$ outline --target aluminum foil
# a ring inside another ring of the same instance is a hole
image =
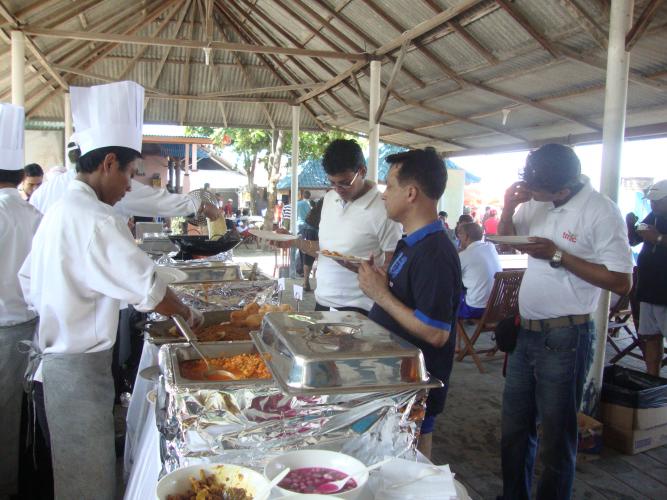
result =
[[[310,447],[339,450],[352,455],[371,465],[387,456],[413,456],[419,427],[423,416],[426,390],[405,390],[393,393],[364,393],[354,394],[291,396],[283,394],[274,382],[226,382],[218,389],[183,388],[176,385],[170,359],[172,346],[168,344],[160,347],[159,358],[161,374],[158,385],[156,412],[158,428],[161,434],[161,455],[164,474],[183,466],[204,461],[241,464],[261,470],[270,459],[286,451]]]

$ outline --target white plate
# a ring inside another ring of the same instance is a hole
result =
[[[298,239],[298,237],[291,234],[286,234],[256,229],[250,229],[249,232],[258,238],[267,240],[272,241],[289,241]]]
[[[529,240],[530,236],[515,236],[517,235],[503,236],[494,235],[492,236],[486,236],[485,239],[497,243],[512,245],[519,245],[534,244],[535,242]]]
[[[321,256],[345,262],[354,263],[368,262],[370,259],[357,256],[343,256],[333,255],[320,251],[316,252]]]

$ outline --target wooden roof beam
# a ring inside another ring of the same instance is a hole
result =
[[[598,24],[588,12],[581,8],[579,4],[574,0],[560,0],[560,3],[568,12],[591,36],[600,47],[606,50],[608,46],[608,35]]]
[[[399,54],[393,66],[389,81],[386,86],[375,116],[374,123],[379,123],[384,111],[398,74],[404,61],[410,41],[405,41],[399,52]]]
[[[383,57],[400,47],[407,40],[413,41],[425,35],[466,11],[476,6],[484,0],[466,0],[454,7],[450,8],[435,16],[419,24],[375,50],[372,54],[375,57]],[[299,102],[303,102],[328,90],[350,77],[351,74],[357,72],[366,66],[369,62],[358,62],[323,85],[319,88],[314,90],[299,98]]]
[[[560,57],[554,50],[548,40],[532,26],[530,22],[514,7],[513,7],[505,0],[495,0],[498,5],[508,14],[545,50],[555,58]]]
[[[369,57],[365,54],[358,54],[272,46],[258,46],[243,44],[221,42],[217,41],[205,42],[190,40],[180,40],[164,38],[154,38],[142,36],[67,30],[56,30],[34,27],[22,29],[25,33],[34,36],[103,42],[118,44],[161,46],[185,48],[205,48],[209,47],[214,50],[225,50],[238,52],[280,54],[298,57],[310,57],[339,59],[357,61],[366,61]]]
[[[456,33],[460,36],[483,57],[491,64],[496,64],[500,61],[492,52],[485,47],[475,38],[457,21],[451,21],[449,24]]]
[[[184,51],[186,63],[183,69],[183,73],[180,79],[180,93],[185,95],[189,93],[190,87],[190,65],[191,49],[187,47]],[[188,100],[180,100],[178,103],[178,122],[180,125],[184,125],[187,114],[188,104]],[[193,39],[194,24],[188,24],[184,29],[184,39]],[[193,1],[189,11],[191,14],[193,22],[196,18],[197,6],[200,4],[196,1]]]
[[[648,27],[652,19],[654,14],[663,2],[663,0],[650,0],[642,12],[639,17],[626,36],[626,44],[625,51],[630,52],[635,44],[641,37]]]

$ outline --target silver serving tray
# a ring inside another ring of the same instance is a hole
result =
[[[169,370],[164,371],[174,379],[168,381],[178,388],[203,389],[210,389],[223,388],[231,386],[246,385],[273,385],[274,381],[270,379],[248,379],[233,381],[208,381],[187,379],[181,375],[179,362],[187,360],[202,359],[189,344],[174,344],[167,347],[169,351],[168,356],[168,362],[171,366]],[[211,358],[220,357],[227,357],[245,353],[258,353],[257,349],[252,341],[247,341],[243,342],[215,342],[200,344],[200,348],[206,356]]]
[[[293,395],[374,392],[394,392],[408,389],[442,387],[442,382],[428,375],[421,350],[357,312],[314,312],[310,313],[268,313],[264,318],[261,331],[249,334],[264,357],[273,376],[284,392]]]
[[[167,268],[174,267],[186,274],[188,278],[173,282],[182,284],[191,283],[206,283],[243,280],[243,276],[239,264],[228,264],[221,266],[202,267],[180,266],[162,266]]]
[[[147,323],[144,326],[144,338],[151,343],[158,345],[169,343],[179,343],[186,342],[186,339],[181,335],[172,319],[170,318],[165,320]],[[203,312],[204,320],[204,327],[229,321],[232,310],[219,310]],[[169,331],[176,328],[176,335],[171,335]]]

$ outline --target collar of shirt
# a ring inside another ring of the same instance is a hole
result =
[[[427,236],[431,234],[435,233],[439,231],[444,231],[444,228],[439,220],[437,220],[429,224],[428,224],[408,235],[404,239],[405,243],[409,246],[413,246]]]
[[[474,241],[470,243],[461,253],[468,250],[478,246],[481,246],[485,244],[485,242],[481,241]]]
[[[4,194],[5,195],[17,197],[21,199],[17,188],[10,187],[6,187],[4,188],[0,188],[0,193]]]
[[[347,202],[337,195],[335,202],[340,203],[344,209],[353,204],[361,205],[366,210],[373,202],[377,196],[380,196],[380,192],[377,190],[377,186],[373,183],[371,188],[365,193],[360,197],[354,200]]]

